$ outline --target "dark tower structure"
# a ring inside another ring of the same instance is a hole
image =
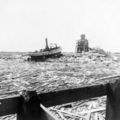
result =
[[[85,34],[81,34],[81,39],[77,41],[76,46],[76,52],[78,53],[82,53],[84,50],[84,52],[88,52],[89,48],[89,44],[87,39],[85,38]]]

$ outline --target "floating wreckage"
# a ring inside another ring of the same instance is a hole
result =
[[[45,40],[46,44],[46,45],[45,49],[40,49],[40,51],[30,52],[29,52],[28,56],[30,56],[28,59],[29,62],[30,60],[33,61],[44,61],[49,58],[58,58],[62,56],[62,52],[60,51],[62,51],[61,47],[56,45],[56,43],[54,46],[50,46],[49,48],[48,43],[47,37]]]

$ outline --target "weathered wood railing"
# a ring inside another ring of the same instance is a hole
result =
[[[0,99],[0,116],[8,115],[9,114],[13,114],[17,113],[17,120],[57,120],[57,118],[51,114],[46,107],[47,107],[64,104],[66,103],[78,101],[90,98],[102,96],[107,95],[106,115],[106,120],[119,120],[120,118],[120,77],[119,79],[113,80],[111,81],[113,82],[107,82],[103,84],[97,84],[90,86],[79,88],[72,89],[46,93],[38,94],[34,91],[23,91],[22,95],[20,96],[9,98],[4,99]]]

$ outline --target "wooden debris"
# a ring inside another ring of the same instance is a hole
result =
[[[105,57],[97,53],[89,53],[91,52],[83,54],[75,55],[68,54],[58,59],[54,59],[54,60],[49,59],[45,62],[40,62],[36,63],[32,62],[26,62],[24,56],[21,55],[23,54],[19,54],[19,56],[16,56],[16,52],[14,55],[9,53],[9,55],[7,54],[0,54],[0,98],[2,98],[10,96],[15,96],[20,93],[16,92],[17,91],[21,91],[24,89],[32,89],[37,90],[38,93],[42,92],[57,91],[65,89],[69,89],[83,86],[87,86],[95,84],[104,83],[108,82],[109,79],[112,81],[112,75],[114,78],[116,74],[116,79],[118,79],[120,72],[120,62],[115,60],[111,57]],[[105,104],[105,101],[102,99],[101,101]],[[81,105],[85,106],[87,105],[83,104]],[[111,76],[111,78],[106,77]],[[96,101],[99,102],[99,100]]]

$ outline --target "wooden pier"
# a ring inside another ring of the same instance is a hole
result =
[[[95,84],[91,86],[89,86],[78,88],[53,92],[37,94],[36,91],[23,91],[22,95],[20,96],[13,97],[4,99],[0,99],[0,116],[4,116],[6,115],[13,114],[17,113],[17,120],[58,120],[58,118],[57,118],[53,115],[51,113],[47,108],[52,106],[59,105],[72,102],[83,100],[95,97],[98,97],[106,95],[107,96],[106,115],[106,120],[119,120],[120,118],[120,77],[114,80],[114,76],[111,81],[112,82],[107,82],[103,84]]]

